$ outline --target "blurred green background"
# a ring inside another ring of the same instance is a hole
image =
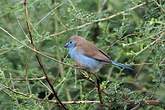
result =
[[[28,21],[30,25],[33,38],[36,47],[42,55],[39,54],[52,84],[57,92],[60,99],[67,102],[74,101],[97,101],[93,103],[66,104],[66,107],[70,110],[94,110],[99,109],[97,100],[99,100],[96,88],[93,84],[84,78],[83,72],[67,65],[74,65],[74,63],[67,55],[67,51],[63,46],[70,36],[75,35],[80,35],[93,42],[101,49],[105,51],[114,60],[123,63],[130,64],[135,69],[134,73],[126,71],[123,71],[111,65],[107,65],[97,74],[101,80],[101,87],[107,94],[102,94],[105,104],[108,105],[105,109],[120,110],[128,110],[136,108],[140,110],[165,110],[165,96],[165,0],[28,0],[27,6],[29,15],[25,17],[25,8],[23,5],[23,0],[0,0],[0,110],[55,110],[62,109],[57,105],[51,101],[56,99],[51,96],[51,91],[45,79],[42,71],[36,60],[35,53],[26,46],[32,47],[29,41],[29,36],[26,21]],[[152,101],[159,101],[157,102],[147,104],[145,100]],[[58,62],[64,62],[64,65]]]

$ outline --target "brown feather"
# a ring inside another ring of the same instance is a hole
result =
[[[76,43],[77,50],[86,56],[96,59],[96,60],[108,63],[110,63],[110,57],[101,50],[97,48],[94,44],[88,41],[82,37],[78,36],[72,36],[71,39],[77,42]]]

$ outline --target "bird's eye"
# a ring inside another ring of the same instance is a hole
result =
[[[72,42],[73,41],[69,41],[70,45]]]

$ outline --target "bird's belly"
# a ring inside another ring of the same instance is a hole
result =
[[[93,72],[97,72],[101,67],[102,69],[103,63],[98,61],[94,59],[84,55],[80,53],[75,50],[76,51],[72,50],[72,52],[69,52],[70,55],[72,59],[73,59],[77,62],[81,64],[79,65],[84,65],[82,66],[86,68],[84,69],[87,69]]]

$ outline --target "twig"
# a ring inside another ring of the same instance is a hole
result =
[[[150,99],[146,100],[143,100],[139,102],[137,103],[139,104],[134,105],[136,106],[130,109],[131,110],[137,110],[143,105],[155,105],[156,106],[161,104],[160,100],[156,99],[152,100],[154,99]],[[134,100],[133,103],[135,103]],[[131,101],[131,103],[132,103],[132,102]]]
[[[147,105],[159,105],[161,103],[160,100],[156,99],[154,100],[144,100],[143,103]]]
[[[23,78],[13,78],[10,80],[17,81],[30,81],[41,80],[45,80],[46,78],[44,75],[43,77],[35,78],[27,78],[29,77]],[[6,77],[6,79],[7,79],[7,78]]]
[[[148,45],[138,52],[136,54],[134,57],[134,58],[140,54],[147,49],[156,43],[158,42],[156,41],[159,41],[165,34],[165,32],[164,31],[160,31],[159,34],[160,34],[159,37],[158,37],[152,42]]]
[[[3,31],[13,39],[17,42],[24,46],[25,47],[29,49],[37,54],[38,54],[52,60],[56,62],[70,67],[74,68],[78,68],[80,67],[73,66],[69,64],[65,63],[54,58],[49,55],[43,53],[43,52],[36,50],[36,48],[33,48],[25,44],[12,35],[6,30],[4,28],[0,27],[1,30]]]
[[[5,87],[3,88],[7,89],[12,92],[19,95],[26,97],[36,99],[34,100],[46,101],[57,104],[59,104],[59,102],[55,100],[46,100],[40,99],[36,97],[35,97],[32,95],[23,93],[13,89],[7,86],[1,84],[1,87]],[[78,101],[74,100],[76,101],[62,101],[63,104],[88,104],[95,103],[93,104],[100,103],[100,101],[97,101],[93,100],[95,101],[87,100],[80,100],[82,101],[76,100]]]
[[[99,79],[96,77],[97,88],[99,96],[100,103],[102,106],[103,102],[102,95],[101,94],[100,83]]]
[[[100,103],[100,101],[95,101],[87,100],[84,100],[80,101],[61,101],[65,104],[90,104],[94,103],[95,104]],[[58,103],[57,102],[57,101],[51,100],[50,102]]]
[[[103,101],[100,87],[100,83],[99,79],[95,73],[90,73],[93,74],[95,76],[96,80],[96,83],[97,87],[96,85],[99,97],[100,103],[101,108],[103,109],[103,105],[104,105]]]
[[[126,103],[131,104],[137,104],[130,110],[136,110],[142,106],[140,105],[150,105],[157,106],[162,104],[162,102],[160,100],[156,99],[148,99],[144,100],[138,102],[133,100],[131,100]],[[59,102],[55,100],[50,100],[40,99],[30,94],[26,94],[18,91],[2,84],[0,84],[0,86],[5,88],[6,89],[7,89],[12,92],[19,95],[23,96],[27,98],[31,98],[38,101],[42,101],[56,104],[59,104]],[[62,101],[63,104],[99,104],[100,102],[101,101],[93,100],[95,101],[87,100],[80,100],[82,101],[76,100],[74,100],[69,101]],[[0,89],[3,91],[4,91],[4,89]]]
[[[94,81],[89,77],[87,77],[82,73],[83,74],[85,79],[92,83],[92,84],[96,86],[97,89],[98,87],[98,85],[94,82],[96,81]],[[103,95],[109,96],[108,93],[105,92],[104,89],[100,89],[101,92],[105,94]],[[85,72],[86,72],[86,71],[85,70]],[[91,72],[91,74],[92,74],[92,73]]]
[[[5,85],[1,84],[0,83],[1,89],[2,91],[4,87],[6,89],[7,89],[12,92],[19,95],[30,98],[33,98],[35,100],[46,101],[52,103],[59,104],[59,102],[55,100],[46,100],[40,99],[36,97],[33,96],[35,95],[27,94],[23,93],[9,87]],[[144,105],[155,105],[156,106],[161,104],[162,102],[158,99],[145,99],[147,100],[140,101],[138,102]],[[82,101],[76,100],[78,101],[62,101],[63,104],[82,104],[86,103],[87,104],[96,103],[100,103],[100,101],[96,101],[84,100],[80,100]],[[132,104],[134,103],[137,103],[137,101],[129,100],[131,101],[126,102]]]
[[[44,19],[50,15],[57,9],[63,5],[63,3],[59,4],[49,12],[43,17],[35,24],[35,27],[39,25]]]
[[[24,47],[25,47],[38,54],[51,60],[64,65],[74,68],[78,68],[78,67],[65,63],[54,58],[49,55],[46,54],[40,51],[36,50],[36,49],[29,46],[19,40],[14,36],[8,32],[8,31],[1,27],[0,28],[0,29],[6,33],[8,36],[9,34],[9,38],[10,37],[20,44]],[[143,65],[141,64],[146,65],[154,65],[154,63],[152,63],[146,62],[146,63],[132,64],[130,65],[136,65],[134,66],[139,65]],[[163,66],[165,65],[164,63],[163,63],[160,64]]]
[[[155,3],[160,9],[163,13],[165,13],[165,9],[155,0],[153,0]]]
[[[52,90],[54,95],[56,99],[60,105],[64,110],[68,110],[67,109],[61,101],[58,96],[56,91],[55,91],[53,86],[49,80],[48,76],[47,75],[46,71],[44,67],[38,54],[35,54],[37,61],[41,68],[45,76],[45,78],[51,89]],[[25,14],[26,19],[26,23],[28,30],[28,32],[30,39],[31,42],[30,42],[34,49],[37,50],[34,44],[32,35],[30,27],[30,24],[28,18],[28,13],[27,4],[27,0],[24,0]]]
[[[137,105],[130,109],[131,110],[138,110],[139,109],[141,104],[139,102]]]
[[[7,89],[12,92],[19,95],[26,97],[31,97],[32,95],[27,94],[17,91],[16,90],[9,87],[5,85],[1,84],[0,85],[0,86],[5,88],[6,89]]]
[[[126,13],[126,12],[134,10],[140,7],[145,5],[147,3],[145,2],[144,2],[140,4],[128,9],[129,10],[122,11],[110,16],[103,18],[95,20],[94,20],[91,22],[89,22],[85,24],[72,28],[70,28],[66,30],[60,31],[62,32],[55,33],[49,36],[56,36],[60,35],[69,31],[81,29],[81,28],[85,27],[94,23],[105,21],[113,18],[122,14]]]

